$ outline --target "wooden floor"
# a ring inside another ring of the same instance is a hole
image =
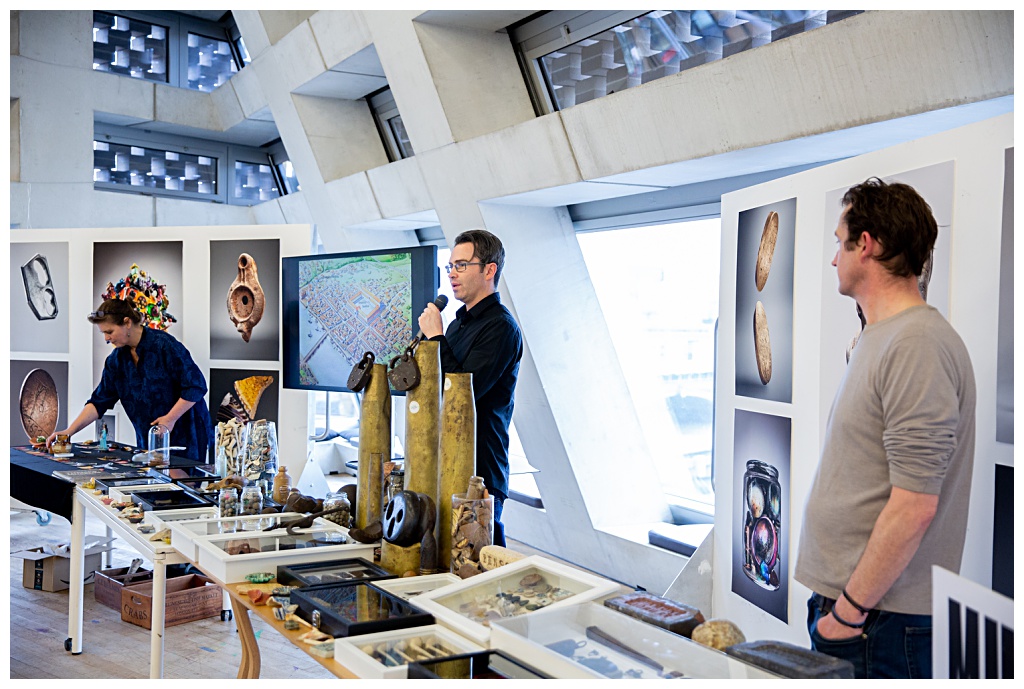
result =
[[[95,602],[92,583],[85,585],[83,652],[76,656],[64,650],[64,642],[68,635],[68,591],[45,592],[24,588],[22,584],[23,559],[10,557],[10,679],[104,678],[134,679],[149,677],[149,631],[121,620],[119,612]],[[234,622],[213,617],[165,629],[164,677],[170,679],[213,678],[235,678],[239,667],[241,650]],[[332,679],[333,675],[253,615],[252,624],[259,641],[262,658],[261,679]],[[10,520],[10,553],[45,544],[70,543],[70,522],[54,515],[48,525],[38,526],[35,514],[11,511]],[[111,567],[126,567],[137,554],[115,541]],[[97,519],[86,519],[86,535],[104,536],[103,524]],[[509,547],[528,554],[540,552],[511,541]]]

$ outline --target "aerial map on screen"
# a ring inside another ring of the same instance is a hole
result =
[[[353,366],[368,351],[374,352],[376,363],[385,364],[405,350],[412,336],[411,253],[304,260],[299,265],[299,374],[302,385],[344,385]]]

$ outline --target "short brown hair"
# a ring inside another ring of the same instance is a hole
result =
[[[900,277],[920,276],[924,266],[932,254],[938,231],[936,222],[929,205],[912,186],[901,183],[886,183],[876,176],[849,189],[842,199],[843,206],[849,206],[845,218],[848,230],[846,248],[850,249],[865,231],[881,245],[882,251],[877,258],[891,274]]]
[[[125,318],[130,319],[133,324],[139,324],[142,320],[142,315],[138,312],[130,301],[115,298],[113,299],[107,299],[93,312],[88,315],[87,319],[94,324],[106,323],[121,324]]]
[[[497,267],[494,279],[495,286],[497,286],[503,267],[505,258],[505,253],[501,240],[485,229],[473,229],[460,233],[455,240],[455,244],[472,243],[474,247],[474,257],[485,263],[495,263]]]

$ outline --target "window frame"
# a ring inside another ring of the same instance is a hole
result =
[[[369,95],[365,99],[369,107],[380,136],[384,145],[390,162],[395,162],[415,156],[415,151],[406,156],[400,143],[395,136],[390,125],[390,119],[401,116],[390,87],[387,86]]]

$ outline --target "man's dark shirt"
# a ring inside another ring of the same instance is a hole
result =
[[[114,349],[106,359],[100,383],[87,402],[94,405],[101,416],[119,400],[136,430],[136,445],[145,448],[150,424],[157,418],[169,412],[179,398],[196,403],[179,418],[171,432],[170,444],[187,447],[180,455],[206,461],[208,450],[213,445],[213,425],[204,397],[207,391],[205,378],[186,348],[170,334],[145,327],[136,352],[140,361],[136,365],[127,346]]]
[[[491,493],[502,499],[508,496],[508,448],[509,442],[508,429],[513,412],[515,387],[523,348],[521,331],[507,308],[502,305],[498,294],[494,293],[483,299],[470,310],[461,307],[444,335],[430,338],[439,342],[441,366],[444,373],[471,372],[476,414],[476,471]]]

